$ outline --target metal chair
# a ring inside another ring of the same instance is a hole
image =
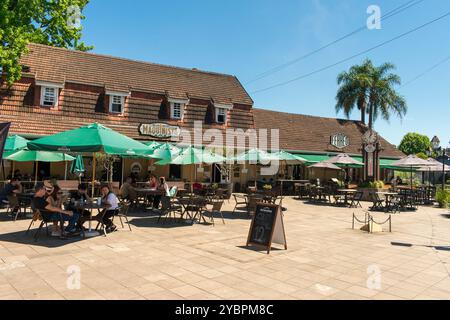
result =
[[[352,199],[352,201],[350,205],[350,208],[358,208],[358,207],[362,208],[361,202],[364,194],[362,191],[357,191],[354,195]]]
[[[379,198],[378,194],[374,192],[370,192],[369,195],[370,198],[373,204],[371,208],[370,206],[370,210],[374,211],[375,210],[383,210],[384,205],[384,201]]]
[[[220,214],[223,224],[225,224],[225,222],[222,211],[222,207],[224,203],[224,200],[222,199],[216,199],[211,202],[212,206],[211,210],[210,208],[204,211],[210,214],[210,221],[212,222],[213,226],[215,225],[214,218],[214,213],[216,213]]]
[[[236,203],[232,213],[234,214],[237,209],[242,210],[247,210],[248,206],[247,197],[245,196],[234,194],[233,193],[234,200],[235,198],[235,203]],[[243,206],[244,207],[239,207],[239,206]]]
[[[124,218],[128,226],[130,231],[132,231],[132,229],[128,219],[128,211],[131,204],[130,202],[121,202],[119,206],[118,214],[112,217],[112,221],[114,222],[114,218],[117,216],[119,219],[123,230],[124,227],[124,224],[122,218]]]
[[[53,213],[44,211],[36,210],[42,220],[34,236],[35,243],[36,242],[37,242],[40,232],[44,224],[46,228],[46,232],[47,236],[51,236],[50,235],[48,228],[49,223],[58,222],[60,222],[62,227],[61,234],[61,236],[64,236],[64,230],[63,225],[64,227],[64,221],[62,215],[62,214],[57,213],[58,219],[52,219],[51,216],[53,216]]]

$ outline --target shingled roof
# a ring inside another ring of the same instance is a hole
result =
[[[126,92],[131,90],[164,94],[172,98],[191,98],[212,99],[218,103],[232,103],[248,105],[253,105],[253,101],[235,76],[156,64],[131,60],[71,50],[36,44],[29,44],[29,53],[21,59],[21,63],[26,66],[27,74],[34,76],[36,80],[59,83],[70,82],[104,86],[106,90]]]
[[[369,129],[359,121],[346,120],[333,118],[328,118],[296,114],[271,111],[262,109],[253,108],[254,120],[257,129],[279,129],[279,137],[280,149],[295,151],[313,152],[322,153],[334,153],[343,152],[351,154],[361,154],[361,143],[362,135]],[[404,156],[396,147],[388,142],[384,138],[380,137],[380,143],[383,150],[380,156],[396,158]],[[339,149],[331,145],[331,136],[340,133],[346,134],[350,141],[350,145],[343,149]]]

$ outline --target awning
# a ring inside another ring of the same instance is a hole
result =
[[[325,161],[331,158],[331,156],[314,154],[295,154],[307,160],[306,166],[307,164],[307,166],[315,163]],[[382,158],[380,160],[380,167],[383,169],[388,169],[400,171],[404,171],[404,168],[401,168],[392,166],[392,163],[399,160],[395,159],[392,159]],[[363,162],[363,157],[361,156],[352,156],[352,158],[358,161]],[[348,166],[351,167],[353,166]]]

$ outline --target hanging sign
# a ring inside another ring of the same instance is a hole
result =
[[[279,205],[259,203],[256,208],[255,214],[252,221],[250,228],[247,242],[247,246],[252,245],[266,248],[269,255],[273,243],[284,245],[286,251],[287,249],[287,244],[282,213]]]
[[[176,126],[172,126],[165,123],[153,123],[151,124],[141,124],[139,127],[139,131],[141,135],[149,136],[162,139],[177,138],[181,135],[181,131],[180,127]]]

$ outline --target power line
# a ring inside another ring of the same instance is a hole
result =
[[[383,46],[404,37],[421,29],[425,28],[425,27],[445,18],[449,16],[450,12],[445,14],[428,22],[409,31],[399,35],[391,39],[351,56],[329,65],[306,74],[302,75],[287,81],[283,82],[261,89],[251,92],[253,94],[265,91],[291,83],[305,78],[318,73],[329,69],[340,64],[344,63],[357,57],[365,54]]]
[[[290,61],[280,65],[272,68],[256,76],[256,78],[245,83],[247,85],[267,77],[272,74],[280,71],[294,64],[328,48],[335,44],[340,42],[358,33],[367,29],[367,25],[365,25],[325,45],[302,56]],[[386,20],[414,6],[424,1],[425,0],[411,0],[390,11],[386,14],[382,16],[381,21]]]
[[[450,60],[450,56],[447,57],[434,65],[423,72],[407,82],[400,87],[401,88],[403,88],[408,85],[414,82],[424,76],[430,72],[434,70],[445,63]]]

